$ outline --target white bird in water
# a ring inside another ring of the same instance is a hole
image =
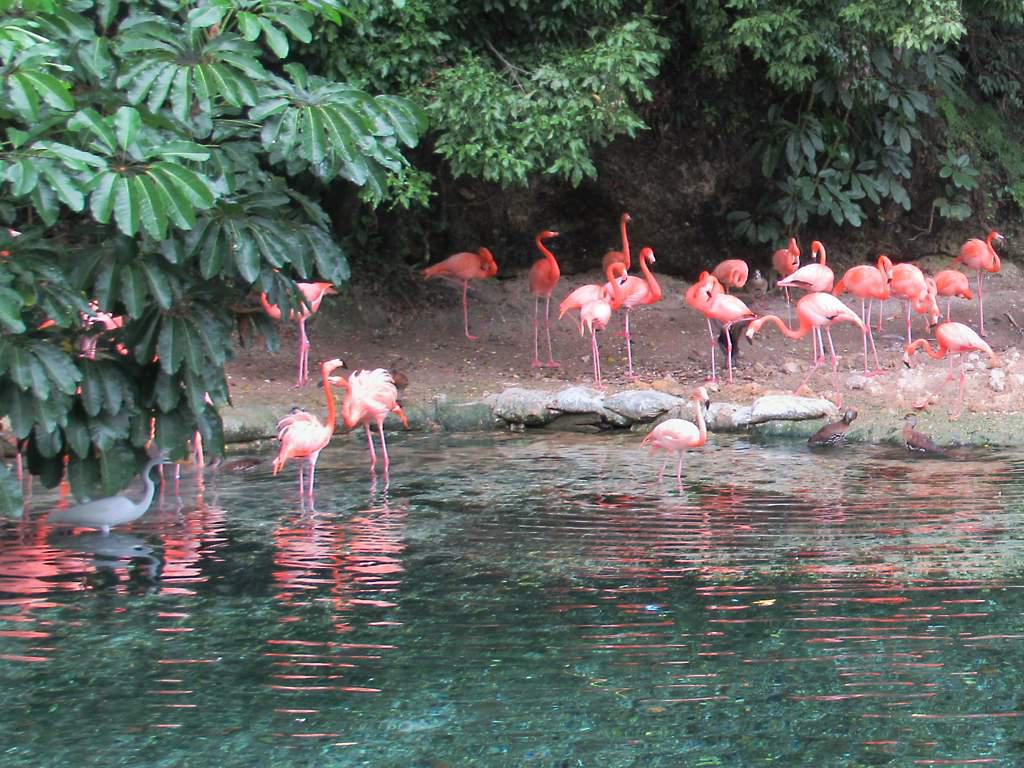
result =
[[[50,513],[47,519],[49,524],[98,529],[105,534],[109,533],[111,527],[132,522],[145,514],[153,500],[156,486],[150,475],[153,468],[161,464],[168,463],[168,459],[160,456],[149,459],[143,470],[142,475],[145,485],[145,492],[140,502],[134,502],[126,496],[118,495],[97,499]]]

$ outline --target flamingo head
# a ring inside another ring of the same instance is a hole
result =
[[[904,352],[902,360],[904,365],[908,368],[912,368],[912,354],[911,349],[908,344],[908,346]]]
[[[629,213],[623,213],[620,220],[624,224],[628,224],[632,222],[631,217]]]
[[[703,407],[707,408],[710,404],[710,397],[705,387],[701,386],[696,389],[691,397],[691,399],[702,404]]]
[[[336,386],[346,386],[348,381],[341,377],[331,376],[334,371],[340,368],[347,368],[346,362],[339,358],[335,358],[330,360],[326,361],[321,364],[321,376],[322,380]]]
[[[826,249],[821,241],[816,240],[812,242],[811,249],[812,256],[818,255],[819,263],[823,265],[826,263]]]
[[[496,275],[498,271],[498,268],[495,260],[490,250],[486,247],[482,247],[477,251],[481,261],[481,268],[486,277],[492,277]]]
[[[647,262],[649,264],[654,264],[656,261],[656,259],[652,248],[648,247],[644,247],[640,253],[640,259]]]
[[[555,237],[558,237],[560,233],[556,231],[551,231],[547,230],[540,232],[537,236],[537,240],[543,240]]]
[[[893,263],[887,254],[879,254],[877,261],[877,268],[884,273],[889,281],[891,282],[892,276]]]

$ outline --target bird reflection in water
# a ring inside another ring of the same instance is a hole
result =
[[[92,532],[75,535],[56,531],[49,536],[47,542],[52,548],[90,556],[92,569],[84,575],[84,586],[95,589],[103,589],[119,585],[122,581],[120,571],[125,571],[128,586],[145,591],[153,591],[159,587],[164,561],[155,549],[141,538],[130,534],[114,533],[105,534]]]

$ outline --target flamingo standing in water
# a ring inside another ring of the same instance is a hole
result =
[[[721,262],[714,268],[713,273],[723,287],[726,293],[732,288],[743,288],[746,284],[748,277],[748,266],[745,261],[738,259],[728,259]]]
[[[981,336],[985,336],[982,283],[982,272],[987,271],[993,273],[999,272],[1001,268],[1000,258],[993,246],[994,240],[1006,240],[1001,234],[994,230],[989,232],[985,240],[981,240],[976,238],[968,240],[961,248],[956,260],[968,267],[977,271],[977,283],[979,302],[979,328]]]
[[[619,251],[610,251],[605,254],[602,261],[602,271],[607,272],[609,266],[614,263],[622,263],[627,272],[631,265],[631,261],[629,245],[627,234],[627,226],[631,221],[631,217],[629,213],[623,213],[620,219],[620,228],[622,244],[622,249]]]
[[[545,311],[544,326],[547,338],[548,356],[547,367],[561,367],[553,358],[549,322],[551,295],[560,278],[559,265],[552,252],[544,245],[543,241],[550,238],[557,237],[559,233],[551,231],[542,231],[535,237],[535,243],[544,256],[533,264],[528,275],[530,292],[535,296],[534,331],[534,354],[531,367],[540,367],[542,364],[539,358],[539,302],[542,296],[545,300]]]
[[[662,290],[648,267],[656,261],[653,250],[649,247],[644,247],[639,254],[640,269],[645,277],[627,276],[619,278],[621,296],[620,303],[624,311],[624,335],[627,346],[628,375],[631,379],[634,375],[632,361],[630,327],[629,321],[631,309],[638,306],[654,304],[662,300]]]
[[[938,271],[934,276],[937,295],[947,297],[947,313],[945,318],[947,321],[951,320],[951,298],[955,297],[969,300],[973,298],[966,275],[958,270],[952,269]]]
[[[294,409],[277,423],[277,438],[280,444],[278,452],[273,462],[273,474],[276,475],[284,466],[289,458],[305,460],[309,467],[308,495],[312,498],[316,463],[320,452],[329,444],[336,425],[336,406],[329,379],[334,370],[345,366],[341,359],[334,358],[321,364],[321,372],[327,407],[327,423],[322,423],[315,415],[303,410]],[[303,484],[303,468],[300,463],[299,472],[300,496],[305,495]]]
[[[911,323],[912,319],[912,311],[926,316],[929,327],[937,322],[939,314],[938,307],[935,301],[935,285],[934,281],[930,284],[922,271],[914,265],[907,263],[896,264],[892,269],[890,289],[892,295],[906,299],[907,303],[907,318],[906,322],[907,344],[912,341]]]
[[[955,378],[952,354],[958,354],[960,358],[959,362],[960,375],[958,409],[950,418],[958,418],[962,411],[965,388],[965,373],[963,361],[964,354],[971,351],[980,351],[989,356],[991,368],[1002,367],[1001,361],[988,344],[973,329],[959,322],[945,322],[936,327],[935,334],[937,346],[934,350],[928,339],[920,339],[906,345],[903,360],[905,365],[911,367],[912,356],[921,348],[931,357],[935,359],[949,358],[950,370],[942,385]]]
[[[482,247],[476,252],[462,252],[454,254],[442,261],[423,270],[422,274],[427,279],[442,277],[463,282],[463,294],[462,301],[464,313],[464,330],[466,338],[470,340],[478,339],[469,333],[468,322],[468,289],[469,281],[475,279],[486,279],[497,275],[498,268],[493,256],[488,248]]]
[[[828,293],[819,292],[805,294],[797,303],[798,329],[790,329],[777,315],[767,315],[754,319],[748,327],[745,333],[748,340],[752,340],[755,334],[767,323],[774,323],[787,338],[798,339],[814,331],[819,334],[824,329],[830,348],[834,384],[838,392],[838,359],[835,352],[830,330],[831,326],[840,322],[848,322],[856,325],[864,335],[868,332],[861,318],[837,298]],[[807,382],[825,359],[823,344],[819,339],[821,350],[820,358],[815,350],[815,361],[811,370],[795,391],[799,391]]]
[[[604,389],[601,378],[599,349],[596,336],[597,331],[606,328],[612,313],[622,302],[622,293],[619,279],[626,274],[622,263],[612,262],[607,269],[609,280],[605,286],[598,286],[598,295],[583,302],[580,306],[580,332],[582,337],[585,327],[589,328],[591,335],[591,349],[595,388]],[[568,310],[563,301],[563,313]]]
[[[847,270],[833,289],[832,294],[837,296],[847,291],[861,300],[861,317],[868,331],[864,338],[865,374],[869,373],[867,366],[867,346],[869,339],[875,363],[874,374],[883,372],[878,359],[870,321],[872,300],[879,301],[879,325],[881,324],[882,304],[890,295],[890,282],[892,263],[887,255],[883,254],[878,257],[876,265],[858,265]]]
[[[678,452],[677,481],[681,487],[682,481],[681,474],[685,451],[705,445],[707,437],[704,409],[709,405],[708,393],[704,387],[698,387],[690,398],[695,404],[695,423],[677,418],[665,420],[653,429],[641,442],[641,446],[649,446],[654,450],[661,450],[669,453]],[[669,458],[667,455],[661,466],[658,476],[658,483],[662,481],[664,471]]]
[[[298,321],[300,333],[299,352],[299,365],[297,387],[305,385],[308,380],[308,360],[310,346],[305,327],[306,320],[313,314],[317,312],[323,300],[326,295],[335,295],[337,291],[330,282],[301,282],[296,284],[304,299],[305,304],[299,312],[291,311],[288,318]],[[261,293],[260,298],[261,303],[266,313],[275,320],[281,320],[282,312],[278,306],[270,303],[266,293]]]
[[[408,420],[402,408],[397,402],[398,392],[391,373],[385,369],[355,371],[346,379],[336,379],[332,382],[347,389],[347,395],[342,405],[342,416],[346,428],[352,429],[360,423],[364,426],[368,442],[370,457],[370,470],[374,470],[377,460],[370,425],[371,421],[376,422],[381,443],[384,471],[386,474],[390,463],[383,428],[383,422],[389,413],[396,413],[404,427],[408,428]]]

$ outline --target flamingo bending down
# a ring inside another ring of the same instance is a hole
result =
[[[986,271],[994,273],[999,272],[1001,268],[1000,258],[993,246],[994,240],[1005,240],[1004,236],[994,230],[989,232],[985,240],[981,240],[976,238],[968,240],[961,248],[956,260],[968,267],[977,271],[977,281],[979,304],[979,328],[981,336],[985,336],[983,304],[982,279],[982,272]]]
[[[958,410],[950,418],[958,418],[962,411],[965,388],[965,373],[963,359],[965,353],[976,350],[988,354],[992,368],[1002,367],[1001,361],[988,344],[971,328],[959,322],[945,322],[936,327],[935,332],[937,347],[933,349],[929,341],[923,338],[906,345],[903,360],[905,365],[911,367],[912,356],[922,348],[931,358],[940,359],[948,356],[950,363],[950,370],[942,385],[954,378],[952,354],[960,355],[960,376]]]
[[[867,366],[867,346],[869,339],[875,363],[874,373],[881,373],[882,371],[878,358],[870,321],[871,311],[871,301],[875,300],[879,301],[879,324],[881,324],[882,304],[890,295],[890,288],[889,284],[892,267],[892,263],[887,255],[883,254],[878,257],[876,265],[858,265],[847,270],[833,289],[832,294],[837,296],[847,291],[861,300],[861,317],[868,331],[864,338],[865,374],[869,373]]]
[[[607,272],[609,266],[614,263],[622,263],[627,272],[631,265],[631,261],[629,245],[627,234],[627,226],[631,221],[631,216],[627,213],[623,213],[620,219],[620,230],[622,243],[622,247],[621,251],[610,251],[605,254],[602,261],[602,271]]]
[[[765,323],[774,323],[787,338],[798,339],[814,331],[824,330],[829,342],[834,383],[838,391],[838,359],[835,352],[830,330],[832,325],[841,322],[849,322],[858,326],[863,334],[867,333],[864,322],[848,307],[837,298],[828,293],[815,292],[804,295],[797,303],[798,329],[790,329],[777,315],[766,315],[751,321],[745,333],[748,340],[752,339]],[[815,361],[811,370],[795,391],[799,391],[806,383],[824,360],[823,344],[820,357],[815,352]]]
[[[951,301],[952,297],[962,298],[968,300],[973,298],[966,275],[958,270],[952,269],[938,271],[934,276],[937,295],[947,297],[947,313],[945,318],[947,321],[951,320]]]
[[[470,335],[468,327],[468,285],[470,280],[491,278],[497,274],[498,267],[489,249],[482,247],[476,252],[462,252],[454,254],[442,261],[423,270],[422,274],[427,280],[438,276],[463,282],[463,294],[462,301],[464,313],[464,330],[466,338],[470,340],[477,340],[476,336]]]
[[[284,466],[289,458],[304,459],[309,467],[308,495],[312,498],[316,463],[321,450],[328,445],[334,432],[336,424],[336,406],[329,379],[334,370],[345,366],[342,360],[336,358],[320,364],[327,407],[327,422],[323,423],[313,414],[303,410],[294,409],[277,423],[277,438],[280,444],[278,452],[273,462],[273,474],[276,475]],[[303,486],[303,468],[300,463],[299,470],[300,497],[305,494]]]
[[[551,295],[560,278],[559,265],[552,252],[544,245],[543,240],[555,237],[560,233],[551,231],[542,231],[535,237],[535,243],[544,256],[533,264],[528,275],[530,292],[535,296],[534,331],[534,354],[531,367],[540,367],[542,364],[539,358],[539,302],[542,296],[545,300],[545,309],[544,326],[547,338],[548,356],[547,367],[557,367],[561,365],[553,359],[549,322]]]
[[[640,269],[645,277],[641,278],[627,275],[618,279],[621,297],[619,302],[624,311],[624,337],[627,345],[628,375],[631,379],[634,375],[632,363],[631,344],[629,321],[631,309],[637,306],[654,304],[662,300],[662,290],[648,267],[656,261],[653,250],[649,247],[644,247],[639,254]]]
[[[728,259],[721,262],[714,268],[713,273],[722,285],[726,293],[728,293],[729,288],[743,288],[747,281],[748,277],[748,266],[746,262],[740,259]]]
[[[939,311],[935,300],[934,281],[930,284],[922,271],[914,265],[907,263],[896,264],[892,269],[890,289],[892,295],[905,299],[907,303],[907,318],[906,323],[907,343],[912,342],[912,333],[911,329],[912,311],[926,316],[929,328],[938,321]]]
[[[708,393],[704,387],[698,387],[690,398],[695,404],[695,423],[677,418],[665,420],[653,429],[641,442],[641,446],[649,446],[654,450],[678,453],[677,474],[677,481],[680,487],[682,483],[681,474],[685,450],[705,445],[707,436],[704,410],[709,404]],[[667,455],[661,466],[658,476],[658,483],[662,481],[664,470],[668,461]]]
[[[371,471],[376,467],[376,458],[370,426],[371,421],[376,422],[381,443],[384,471],[388,472],[389,458],[383,428],[383,422],[389,413],[396,413],[404,427],[408,428],[408,420],[402,408],[397,402],[398,392],[391,373],[384,369],[355,371],[346,379],[337,379],[332,382],[347,389],[347,395],[342,405],[342,416],[346,428],[351,429],[361,423],[365,428],[369,449]]]
[[[299,350],[299,364],[297,386],[301,387],[308,382],[308,360],[310,346],[305,328],[306,320],[313,314],[317,312],[323,300],[326,295],[335,295],[337,291],[330,282],[301,282],[296,284],[304,299],[305,304],[299,312],[291,311],[288,318],[298,321],[300,333]],[[266,313],[275,320],[280,320],[282,316],[281,309],[276,305],[270,303],[265,292],[260,294],[260,301]]]

